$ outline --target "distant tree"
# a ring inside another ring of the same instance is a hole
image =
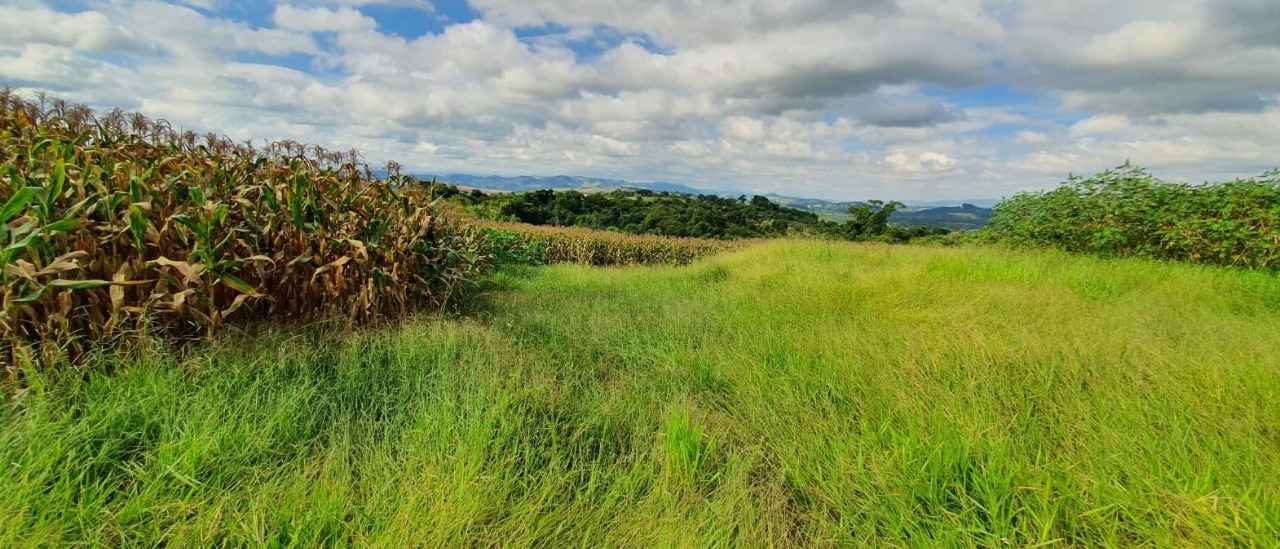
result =
[[[485,195],[463,194],[454,198],[471,212],[486,219],[511,220],[538,225],[578,226],[602,230],[613,229],[628,233],[711,238],[762,238],[784,236],[791,234],[850,239],[870,239],[905,242],[921,231],[888,225],[888,219],[902,204],[875,200],[849,210],[852,220],[845,225],[823,220],[815,213],[784,206],[761,196],[729,198],[712,195],[694,196],[668,193],[619,190],[608,193],[585,194],[580,192],[542,190],[533,192]]]
[[[850,206],[847,211],[852,217],[845,225],[846,232],[850,238],[857,240],[886,235],[888,231],[888,221],[893,212],[903,207],[903,203],[895,201],[886,203],[880,200],[868,200],[866,204]]]

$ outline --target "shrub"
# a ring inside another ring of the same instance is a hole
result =
[[[493,228],[484,228],[483,233],[486,238],[488,249],[499,265],[507,264],[522,265],[542,265],[547,263],[547,251],[545,241],[522,239],[520,235],[512,231]]]
[[[1142,169],[1127,164],[1086,179],[1073,177],[1058,188],[1047,192],[1020,193],[999,203],[985,233],[988,238],[1023,245],[1051,246],[1073,251],[1116,257],[1142,257],[1271,270],[1280,268],[1280,171],[1272,171],[1259,177],[1226,183],[1193,185],[1160,181]]]

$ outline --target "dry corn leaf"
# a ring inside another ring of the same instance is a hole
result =
[[[197,284],[201,281],[200,276],[205,270],[205,266],[197,264],[193,266],[186,262],[174,261],[162,256],[156,260],[147,263],[150,265],[160,265],[174,268],[182,275],[187,283]]]
[[[336,260],[318,268],[313,274],[311,278],[311,282],[314,283],[316,278],[321,274],[342,266],[349,262],[352,259],[348,256],[344,256]]]

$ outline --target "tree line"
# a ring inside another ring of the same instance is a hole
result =
[[[564,227],[579,227],[631,234],[720,239],[765,238],[788,236],[813,236],[853,240],[904,242],[917,237],[947,234],[948,229],[933,227],[902,227],[889,223],[890,216],[904,205],[900,202],[873,200],[847,208],[851,218],[843,223],[821,219],[817,214],[781,205],[759,195],[733,198],[707,194],[691,195],[642,189],[587,193],[571,190],[562,191],[544,190],[521,193],[489,194],[476,190],[465,192],[453,186],[435,182],[423,182],[435,196],[458,204],[471,214],[482,219]]]

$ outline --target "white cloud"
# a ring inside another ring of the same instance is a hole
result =
[[[1103,134],[1114,133],[1131,127],[1128,117],[1117,115],[1105,115],[1092,117],[1081,121],[1073,125],[1070,130],[1072,136],[1076,137],[1080,137],[1098,134]]]
[[[88,88],[113,84],[119,80],[131,76],[128,72],[110,64],[92,60],[79,55],[73,50],[69,48],[35,42],[24,46],[11,56],[0,55],[0,74],[26,81],[41,82],[56,82],[65,87]]]
[[[1016,143],[1031,145],[1036,145],[1049,143],[1050,137],[1044,133],[1040,132],[1026,130],[1018,132],[1015,137]]]
[[[362,6],[376,3],[435,10],[424,1],[296,0],[276,5],[268,21],[237,21],[233,4],[214,0],[101,0],[76,13],[23,0],[0,8],[0,83],[47,90],[101,107],[128,106],[194,129],[224,132],[238,139],[294,138],[339,149],[362,148],[371,160],[394,158],[421,172],[573,173],[640,180],[671,180],[702,187],[840,198],[972,198],[1052,185],[1071,172],[1093,172],[1129,159],[1170,177],[1225,179],[1259,172],[1275,163],[1280,137],[1280,3],[1264,0],[911,0],[617,0],[473,0],[481,18],[409,39],[388,32]],[[523,25],[547,34],[530,39],[516,33]],[[983,90],[1000,83],[1012,96]]]
[[[1270,104],[1259,96],[1280,91],[1279,4],[1266,0],[1134,0],[1118,3],[1107,0],[1058,0],[1042,2],[1009,2],[1012,23],[1009,43],[1005,50],[1013,63],[1023,69],[1021,82],[1064,98],[1067,107],[1102,114],[1151,115],[1174,112],[1257,111]]]
[[[183,5],[191,7],[198,8],[208,11],[218,11],[223,5],[217,0],[177,0],[177,3]]]
[[[133,33],[112,21],[102,13],[91,11],[67,14],[42,7],[30,9],[0,5],[0,46],[20,47],[32,44],[44,44],[72,48],[76,50],[98,52],[139,49],[142,43]]]
[[[764,124],[759,120],[748,117],[740,116],[734,116],[725,119],[722,123],[722,132],[726,138],[743,141],[760,141],[764,140],[766,136]]]
[[[376,21],[363,15],[360,11],[350,7],[343,7],[338,9],[316,8],[303,8],[286,4],[277,6],[272,16],[272,20],[278,28],[301,31],[316,32],[370,30],[376,28]]]
[[[1095,64],[1116,66],[1134,63],[1144,63],[1175,60],[1186,54],[1199,36],[1201,24],[1197,21],[1177,22],[1163,22],[1143,20],[1129,23],[1114,32],[1095,38],[1083,48],[1083,57]]]
[[[934,175],[949,173],[956,169],[958,162],[947,155],[931,151],[925,151],[917,154],[898,152],[889,155],[884,158],[884,162],[892,173],[898,176],[912,177],[924,174]]]

